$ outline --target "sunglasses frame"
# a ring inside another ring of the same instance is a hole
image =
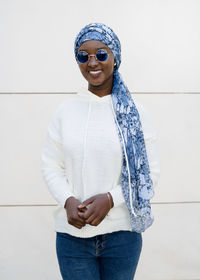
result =
[[[90,57],[95,57],[96,61],[98,61],[103,62],[107,60],[109,56],[109,53],[104,49],[101,49],[97,50],[96,54],[93,55],[89,55],[86,51],[82,51],[78,52],[77,57],[77,61],[82,64],[87,63],[89,61]],[[99,51],[103,51],[101,50],[105,51],[106,55],[107,53],[107,57],[104,61],[103,59],[102,61],[98,59],[96,55]],[[87,61],[83,62],[79,61],[78,56],[79,52],[80,54],[82,52],[86,53],[88,57]]]

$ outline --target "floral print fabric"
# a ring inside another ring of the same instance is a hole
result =
[[[113,53],[116,65],[113,75],[114,75],[112,94],[111,93],[113,110],[115,117],[115,122],[117,127],[123,155],[122,178],[121,182],[123,195],[130,214],[130,218],[132,230],[138,232],[144,232],[148,227],[152,225],[154,219],[152,215],[150,201],[154,194],[153,185],[150,175],[149,165],[146,150],[143,132],[139,114],[130,93],[121,76],[118,70],[121,63],[121,45],[117,36],[111,28],[101,23],[92,23],[85,26],[76,37],[74,47],[75,57],[77,57],[79,47],[87,40],[97,40],[101,41],[108,46]]]

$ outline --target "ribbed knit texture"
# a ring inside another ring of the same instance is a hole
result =
[[[116,125],[111,104],[111,94],[100,98],[86,89],[81,89],[78,93],[68,98],[60,104],[52,117],[48,127],[48,131],[42,154],[42,172],[50,192],[59,204],[55,212],[55,230],[61,232],[66,232],[72,235],[80,237],[89,237],[110,232],[121,230],[131,230],[130,216],[121,189],[122,153]],[[100,193],[104,193],[109,191],[113,197],[114,206],[103,221],[96,227],[87,225],[80,230],[68,224],[66,213],[64,206],[66,200],[69,196],[73,196],[83,201],[93,195]],[[151,173],[151,177],[155,186],[157,182],[159,174],[159,161],[156,138],[156,132],[152,125],[151,119],[145,108],[135,99],[135,103],[139,112],[143,128],[144,136]]]

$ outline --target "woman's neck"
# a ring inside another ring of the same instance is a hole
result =
[[[108,95],[112,93],[113,81],[113,79],[109,84],[105,85],[105,84],[97,86],[96,86],[89,84],[88,86],[88,90],[95,94],[96,95],[100,97],[102,97]]]

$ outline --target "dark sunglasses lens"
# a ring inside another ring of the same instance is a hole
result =
[[[99,61],[105,61],[108,57],[108,53],[104,50],[103,49],[98,51],[97,50],[96,56]]]
[[[88,53],[83,51],[82,51],[78,53],[77,58],[80,63],[84,63],[88,61]]]

